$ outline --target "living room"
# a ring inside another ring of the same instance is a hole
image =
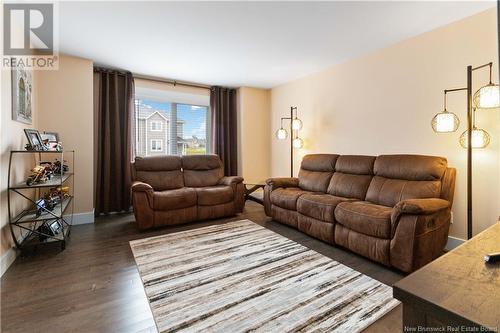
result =
[[[500,320],[500,145],[498,4],[494,1],[413,2],[401,1],[261,2],[69,2],[2,3],[4,22],[1,89],[1,332],[168,332],[173,331],[244,332],[319,331],[323,332],[498,331]]]

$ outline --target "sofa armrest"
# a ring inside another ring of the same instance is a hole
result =
[[[404,200],[398,203],[394,208],[391,217],[391,227],[390,260],[391,265],[405,272],[411,272],[419,268],[438,257],[442,253],[447,241],[451,215],[451,203],[446,200],[434,198],[432,199],[414,199]]]
[[[154,191],[151,185],[148,184],[143,182],[138,181],[134,181],[131,186],[132,193],[133,192],[152,192]]]
[[[274,178],[270,178],[266,180],[266,184],[264,188],[264,192],[263,203],[265,212],[267,216],[272,216],[271,207],[271,199],[270,201],[271,192],[279,188],[295,187],[299,187],[299,182],[298,178],[292,177],[278,177]]]
[[[427,215],[436,213],[442,210],[448,209],[451,206],[449,201],[437,198],[429,198],[427,199],[411,199],[403,200],[396,204],[392,212],[391,216],[391,220],[394,224],[402,214],[419,215]]]
[[[238,184],[243,182],[243,178],[239,176],[226,176],[222,178],[221,178],[218,183],[220,185],[225,185],[229,186]]]
[[[154,189],[149,184],[142,182],[138,181],[134,181],[131,186],[133,210],[138,227],[142,230],[148,229],[154,227],[154,214],[153,207],[154,193]]]
[[[270,178],[266,180],[266,185],[270,187],[271,191],[280,188],[294,187],[298,187],[299,183],[299,182],[298,178],[292,177],[278,177],[276,178]]]

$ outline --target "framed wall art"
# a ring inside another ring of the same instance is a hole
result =
[[[28,124],[32,124],[32,70],[24,68],[25,67],[20,65],[12,68],[12,118],[13,120]]]

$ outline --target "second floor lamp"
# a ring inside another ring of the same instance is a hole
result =
[[[294,177],[293,168],[294,159],[293,157],[294,153],[294,149],[300,149],[303,145],[303,141],[298,135],[299,130],[302,128],[302,122],[297,116],[297,107],[291,106],[290,109],[290,117],[282,117],[280,120],[280,127],[275,134],[277,139],[284,140],[288,138],[288,131],[284,128],[283,123],[284,120],[288,120],[290,122],[289,126],[290,134],[290,167],[291,177]]]

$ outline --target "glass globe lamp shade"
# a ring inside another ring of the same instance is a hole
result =
[[[303,125],[301,120],[297,118],[294,118],[292,121],[292,129],[295,130],[299,130],[302,128],[302,124]]]
[[[275,134],[277,139],[282,140],[283,140],[287,138],[287,131],[285,129],[281,128],[277,130]]]
[[[292,143],[294,148],[299,149],[303,147],[303,141],[302,139],[297,137],[298,138],[293,139],[293,142]]]
[[[490,135],[484,130],[476,128],[473,128],[471,135],[472,148],[475,149],[479,149],[487,147],[490,142]],[[467,148],[468,146],[468,131],[464,131],[461,135],[459,140],[460,144],[463,148]]]
[[[499,86],[491,83],[481,88],[474,94],[473,99],[474,104],[477,108],[486,109],[498,108],[500,105],[500,91]]]
[[[438,133],[443,133],[454,132],[458,129],[460,122],[458,118],[454,113],[444,110],[444,111],[435,115],[432,120],[431,124],[434,131]]]

